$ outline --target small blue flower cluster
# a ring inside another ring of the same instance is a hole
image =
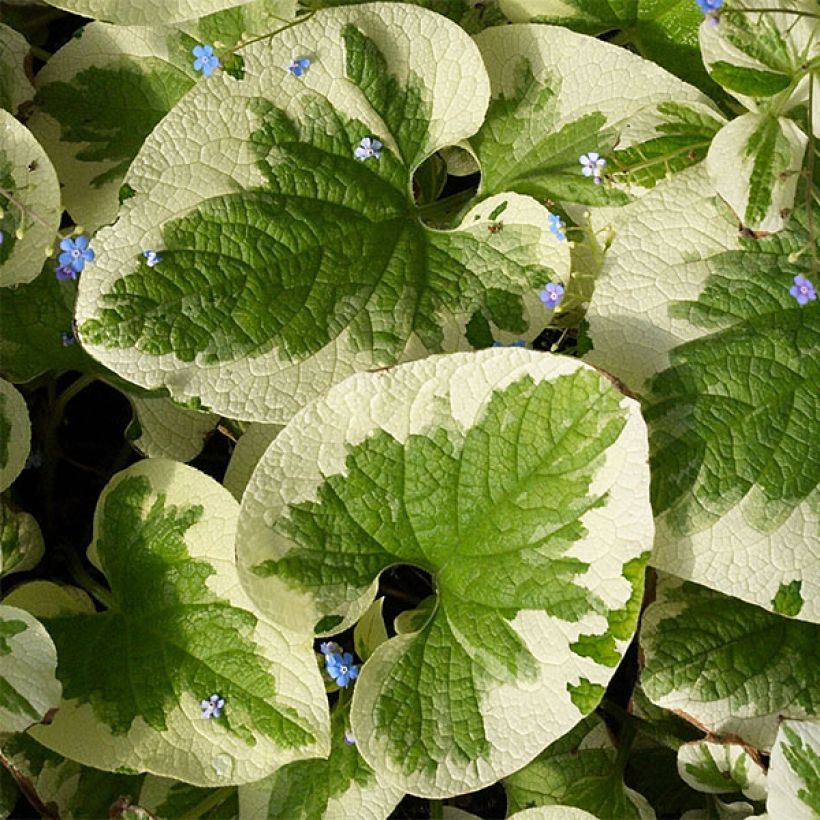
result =
[[[706,17],[707,22],[712,25],[715,25],[719,23],[718,12],[724,4],[724,0],[696,0],[699,9]]]
[[[58,259],[59,264],[55,271],[56,278],[60,281],[76,280],[78,274],[84,270],[86,262],[92,262],[95,258],[95,253],[90,246],[88,237],[81,235],[75,239],[65,238],[60,243],[61,253]]]
[[[211,717],[218,718],[221,716],[223,707],[225,706],[225,700],[217,694],[213,694],[207,699],[203,699],[200,703],[200,707],[202,711],[201,717],[204,719],[210,719]]]
[[[214,48],[210,45],[198,45],[193,48],[192,52],[195,58],[193,65],[194,71],[201,71],[204,77],[210,77],[221,65],[220,59],[214,53]]]
[[[790,289],[790,294],[797,302],[800,306],[804,306],[810,301],[815,301],[817,298],[817,294],[813,285],[808,279],[801,275],[796,275],[793,279],[793,285]]]
[[[344,688],[359,676],[359,666],[353,663],[353,655],[348,652],[343,652],[339,645],[331,641],[320,644],[320,651],[325,657],[325,664],[328,675],[339,687]]]

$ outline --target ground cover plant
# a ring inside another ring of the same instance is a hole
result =
[[[820,12],[813,0],[431,0],[367,3],[333,0],[5,0],[0,14],[0,813],[13,818],[481,818],[626,820],[820,816],[820,314],[818,299]]]

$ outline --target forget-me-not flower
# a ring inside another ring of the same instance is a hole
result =
[[[595,184],[601,184],[601,175],[602,169],[606,166],[607,162],[596,152],[590,152],[580,156],[579,161],[582,167],[583,176],[592,177]]]
[[[363,161],[371,157],[379,160],[381,150],[383,145],[377,138],[366,137],[361,140],[359,145],[354,152],[356,158]]]
[[[295,77],[302,77],[310,66],[311,62],[309,58],[303,57],[293,59],[288,67],[288,71]]]
[[[144,258],[145,256],[147,266],[152,267],[156,265],[161,262],[161,258],[155,251],[151,250],[147,250],[143,251]]]
[[[799,305],[806,305],[809,301],[813,301],[817,299],[816,290],[810,281],[801,275],[796,275],[793,280],[794,284],[790,289],[790,295],[795,298]]]
[[[338,654],[342,652],[342,649],[340,645],[332,641],[322,642],[320,645],[320,651],[323,655],[327,656],[333,654]]]
[[[548,216],[548,227],[552,234],[560,241],[566,241],[565,227],[559,215],[550,213]]]
[[[214,53],[214,48],[210,45],[197,45],[191,50],[195,58],[193,65],[194,71],[202,71],[204,77],[209,77],[213,74],[215,70],[221,66],[221,61]]]
[[[549,282],[539,294],[541,301],[549,308],[554,309],[559,305],[564,295],[565,290],[562,285]]]
[[[347,730],[344,735],[344,743],[349,746],[355,745],[355,738],[351,731]]]
[[[209,699],[204,699],[199,703],[202,710],[202,719],[209,719],[212,717],[219,718],[221,715],[221,711],[225,704],[225,700],[217,694],[212,694]]]
[[[58,281],[76,280],[77,277],[77,273],[73,267],[69,265],[60,265],[55,268],[55,275]]]
[[[93,261],[95,257],[94,251],[90,248],[88,238],[83,235],[79,235],[76,239],[66,238],[61,241],[60,246],[63,252],[59,257],[58,261],[61,266],[70,266],[76,273],[80,273],[84,270],[85,263]]]
[[[706,16],[708,21],[712,26],[719,22],[717,14],[723,5],[725,0],[695,0],[701,12]]]
[[[353,680],[358,677],[359,671],[359,667],[353,663],[353,657],[351,653],[335,653],[326,655],[326,668],[328,673],[338,686],[344,688]]]

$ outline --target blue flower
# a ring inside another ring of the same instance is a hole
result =
[[[198,45],[193,48],[192,52],[196,59],[194,60],[193,67],[195,71],[201,71],[206,78],[211,76],[217,68],[221,67],[221,61],[214,53],[213,47],[209,45]]]
[[[715,24],[718,22],[717,13],[722,7],[724,3],[724,0],[696,0],[697,5],[701,12],[708,17],[711,24]]]
[[[350,730],[346,730],[344,736],[344,743],[349,746],[353,746],[356,742],[354,736]]]
[[[565,227],[559,215],[550,213],[548,215],[548,227],[552,234],[560,241],[566,241],[566,236],[564,230]]]
[[[64,348],[72,345],[76,342],[76,338],[72,332],[68,331],[60,331],[61,344]]]
[[[564,295],[565,289],[561,284],[548,283],[539,294],[540,299],[544,303],[546,307],[553,309],[559,305]]]
[[[295,77],[300,77],[304,75],[311,64],[310,58],[301,57],[292,60],[288,67],[288,71]]]
[[[5,235],[3,231],[0,231],[0,245],[2,245],[3,244],[5,239]]]
[[[353,663],[353,657],[351,653],[334,653],[326,655],[326,668],[328,673],[338,686],[344,688],[359,675],[359,667]]]
[[[361,141],[358,147],[355,149],[354,154],[359,160],[363,161],[372,157],[376,159],[380,159],[380,154],[383,144],[376,138],[365,137]]]
[[[55,268],[55,275],[58,281],[76,280],[77,276],[77,272],[69,265],[60,265]]]
[[[95,255],[94,251],[89,247],[89,239],[82,234],[75,239],[67,238],[63,239],[60,244],[60,248],[64,251],[59,257],[59,264],[64,267],[69,266],[77,273],[82,272],[86,262],[94,261]]]
[[[594,152],[589,152],[588,154],[584,154],[579,157],[579,161],[582,166],[582,172],[584,176],[591,177],[596,185],[601,184],[601,174],[602,170],[607,164],[606,160],[600,157],[598,153]]]
[[[320,652],[324,655],[338,654],[342,652],[342,648],[336,643],[332,641],[327,642],[320,643]]]
[[[209,719],[212,717],[219,718],[221,715],[221,711],[225,704],[225,700],[217,694],[213,694],[207,699],[202,700],[200,704],[203,719]]]
[[[801,275],[796,275],[793,280],[794,284],[790,289],[790,295],[795,298],[799,305],[806,305],[809,301],[813,301],[817,299],[816,290],[810,281]]]
[[[503,342],[497,341],[493,341],[493,347],[519,347],[523,348],[526,347],[526,342],[520,339],[510,343],[506,346]]]
[[[146,264],[148,267],[152,267],[158,264],[162,259],[155,251],[151,250],[146,250],[142,252],[146,260]]]

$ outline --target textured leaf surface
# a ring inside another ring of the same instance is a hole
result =
[[[182,462],[192,461],[202,450],[203,446],[219,420],[218,416],[182,407],[169,399],[137,396],[129,396],[136,417],[128,428],[127,436],[144,456],[156,458],[166,458]]]
[[[326,699],[309,642],[260,619],[238,585],[232,556],[237,505],[224,488],[191,468],[161,459],[139,462],[111,480],[98,503],[94,539],[88,554],[112,583],[112,604],[105,612],[44,619],[59,651],[64,698],[52,725],[31,731],[40,743],[81,763],[110,770],[122,767],[174,777],[199,785],[227,785],[259,779],[283,763],[325,752],[328,745],[320,724],[326,713]],[[199,702],[216,692],[227,701],[222,716],[203,721]]]
[[[45,551],[42,534],[35,518],[27,513],[13,509],[6,498],[0,498],[0,578],[15,572],[27,571],[36,566]]]
[[[781,723],[771,757],[769,774],[770,790],[766,806],[771,818],[788,818],[792,820],[812,820],[820,815],[820,723],[786,720]]]
[[[704,157],[699,134],[682,141],[671,135],[659,146],[657,141],[675,120],[675,111],[692,109],[723,120],[706,96],[656,66],[627,51],[559,27],[536,25],[515,25],[487,30],[476,37],[492,83],[492,98],[484,126],[470,141],[482,167],[482,192],[489,193],[511,190],[537,197],[598,205],[623,204],[646,184],[645,175],[630,173],[632,165],[645,170],[647,161],[637,154],[653,154],[652,163],[662,175],[684,159],[687,165]],[[583,176],[579,156],[596,151],[608,160],[607,172],[614,172],[612,184],[595,185],[591,178]],[[688,160],[688,151],[699,147],[701,153]],[[611,153],[618,144],[618,164]]]
[[[349,708],[336,708],[331,718],[331,753],[327,759],[300,761],[284,767],[268,778],[240,789],[240,810],[243,817],[264,818],[271,820],[309,820],[320,817],[324,820],[344,820],[353,816],[365,820],[383,820],[389,816],[404,794],[402,790],[379,775],[363,760],[356,747],[345,743],[345,733],[349,728]]]
[[[12,384],[0,378],[0,492],[9,487],[23,469],[30,449],[31,429],[27,407],[24,398]]]
[[[54,645],[42,625],[26,611],[8,605],[0,605],[0,733],[13,733],[23,731],[32,724],[42,719],[48,710],[56,706],[60,699],[61,686],[56,677],[57,655]]]
[[[645,693],[658,705],[680,712],[715,734],[735,735],[759,749],[772,749],[780,716],[802,718],[815,716],[820,708],[820,685],[816,673],[820,649],[820,627],[780,616],[697,585],[666,577],[659,585],[657,599],[644,613],[640,642],[646,660],[642,680]]]
[[[759,761],[752,756],[747,748],[739,744],[698,741],[682,745],[678,750],[678,771],[682,779],[694,789],[710,794],[725,794],[742,792],[752,800],[765,800],[767,792],[766,773]]]
[[[147,775],[144,779],[139,795],[138,804],[160,820],[178,820],[192,813],[204,820],[237,820],[239,813],[238,787],[231,789],[229,794],[214,808],[207,810],[201,808],[205,801],[219,793],[220,797],[224,796],[220,790],[206,789],[170,779]]]
[[[25,69],[25,64],[30,52],[29,45],[23,36],[13,29],[0,23],[0,108],[15,114],[21,104],[33,98],[34,90]]]
[[[380,571],[396,563],[412,563],[433,574],[438,601],[413,629],[381,644],[363,668],[353,696],[352,727],[364,760],[414,794],[446,795],[478,788],[520,767],[595,707],[634,629],[652,523],[647,505],[644,427],[636,406],[598,373],[573,360],[519,349],[493,349],[476,353],[437,357],[384,372],[354,376],[294,417],[267,450],[244,495],[236,546],[242,579],[253,598],[272,616],[319,633],[338,631],[357,620],[372,600]]]
[[[282,429],[282,425],[270,425],[258,423],[249,425],[236,444],[224,476],[223,484],[239,502],[253,472],[266,449]]]
[[[768,608],[776,609],[786,590],[800,588],[800,606],[791,592],[791,614],[804,620],[820,621],[820,529],[818,525],[820,468],[820,301],[800,307],[789,293],[794,275],[811,276],[805,211],[796,211],[786,232],[757,240],[743,238],[700,169],[692,169],[650,192],[640,201],[623,209],[588,315],[594,349],[585,359],[611,372],[644,397],[644,412],[649,427],[656,534],[652,563],[659,568]],[[814,224],[820,223],[820,210],[815,209]]]
[[[594,715],[590,715],[570,732],[543,751],[533,762],[506,779],[504,783],[510,812],[529,806],[572,806],[586,811],[600,820],[654,820],[655,813],[644,797],[626,786],[623,781],[623,774],[616,762],[617,754],[602,720]]]
[[[578,808],[565,806],[548,806],[544,807],[538,807],[518,812],[514,815],[510,816],[509,820],[595,820],[594,815]]]
[[[132,0],[49,0],[49,4],[80,15],[123,25],[153,25],[183,21],[207,15],[226,9],[242,5],[247,0],[141,0],[137,3]]]
[[[429,11],[396,3],[328,9],[267,41],[243,48],[245,79],[215,75],[192,90],[151,134],[125,179],[136,194],[125,202],[118,223],[96,235],[97,262],[81,282],[77,313],[82,339],[91,353],[121,375],[145,387],[165,386],[182,402],[198,397],[204,407],[232,418],[283,423],[306,402],[349,373],[467,346],[466,322],[479,309],[494,326],[531,340],[544,325],[545,309],[537,294],[546,282],[566,279],[569,250],[549,232],[545,210],[528,198],[508,194],[480,203],[454,232],[424,227],[410,196],[412,172],[433,151],[473,134],[482,122],[489,86],[479,53],[465,32]],[[353,153],[366,136],[383,142],[380,158],[357,159]],[[309,71],[299,79],[287,73],[289,61],[302,54],[313,55]],[[163,255],[161,263],[149,269],[142,255],[149,247]],[[208,110],[208,129],[194,127]],[[504,230],[488,230],[501,217]]]
[[[51,162],[30,131],[6,111],[0,110],[0,211],[0,228],[5,238],[0,245],[0,286],[5,287],[27,282],[35,278],[42,268],[44,258],[50,254],[53,240],[60,222],[61,211],[59,183]]]

